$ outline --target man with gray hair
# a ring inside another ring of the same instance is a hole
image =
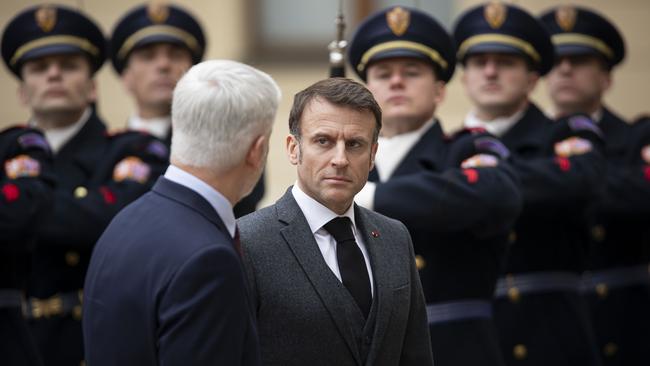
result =
[[[171,165],[152,190],[118,214],[97,243],[86,279],[83,325],[87,362],[93,365],[155,365],[159,364],[184,365],[259,365],[257,333],[241,267],[239,237],[232,206],[250,192],[260,176],[266,160],[271,129],[280,98],[280,90],[270,76],[249,66],[231,61],[212,60],[195,65],[179,82],[173,94]]]

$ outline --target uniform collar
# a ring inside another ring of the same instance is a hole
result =
[[[92,114],[91,108],[87,107],[82,114],[79,120],[67,126],[45,130],[43,132],[54,154],[58,153],[64,145],[70,141],[83,127],[89,119]],[[32,119],[29,124],[30,126],[38,128],[38,121]]]
[[[475,110],[470,111],[466,117],[463,125],[468,128],[482,128],[486,130],[494,136],[501,137],[517,123],[524,115],[527,109],[525,108],[510,116],[497,118],[492,120],[483,120],[477,117]]]
[[[129,129],[133,130],[144,131],[164,141],[168,135],[171,128],[171,116],[161,117],[146,119],[142,118],[136,114],[130,116],[127,124]]]

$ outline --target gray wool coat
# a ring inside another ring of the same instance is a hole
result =
[[[402,223],[355,205],[355,221],[367,247],[372,268],[375,289],[371,311],[367,321],[347,290],[326,264],[305,218],[289,190],[275,204],[246,216],[238,221],[243,251],[243,260],[253,306],[255,308],[263,365],[333,366],[362,365],[385,366],[410,365],[424,366],[433,364],[424,297],[416,268],[411,240],[408,231]]]

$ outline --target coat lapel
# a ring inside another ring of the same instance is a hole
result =
[[[285,194],[276,204],[276,211],[279,221],[286,225],[281,231],[282,235],[329,313],[337,327],[340,334],[347,343],[358,364],[362,362],[358,351],[357,342],[350,327],[351,321],[347,318],[346,301],[342,296],[344,288],[342,284],[331,271],[325,262],[307,222],[298,205],[295,201],[289,189]]]
[[[390,268],[391,264],[387,255],[391,252],[388,247],[390,244],[374,222],[362,209],[355,205],[355,219],[357,227],[362,236],[370,257],[373,274],[375,291],[373,301],[373,310],[376,311],[373,339],[373,347],[370,351],[368,359],[372,359],[375,345],[380,345],[385,334],[389,323],[393,305],[390,285],[389,271],[385,270]]]

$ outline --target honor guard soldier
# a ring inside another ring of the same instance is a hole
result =
[[[633,138],[630,125],[604,106],[603,97],[612,84],[612,71],[625,57],[625,47],[622,35],[612,23],[603,16],[586,8],[565,5],[550,10],[542,15],[541,19],[551,34],[556,53],[555,66],[547,77],[550,98],[559,117],[580,111],[591,116],[603,132],[606,142],[605,156],[607,161],[606,196],[604,200],[593,203],[590,230],[591,244],[589,270],[584,277],[584,291],[590,306],[599,349],[604,365],[650,364],[650,279],[642,236],[647,226],[647,215],[639,214],[638,207],[650,193],[650,185],[637,174],[640,164],[632,164],[627,157]],[[629,152],[640,157],[640,151]]]
[[[22,310],[36,230],[44,217],[51,208],[52,200],[53,177],[51,169],[51,151],[43,135],[38,131],[24,127],[12,127],[0,132],[0,284],[0,359],[3,364],[20,366],[25,365],[42,365],[36,345],[28,329]]]
[[[164,141],[169,148],[171,141],[171,111],[172,93],[177,82],[191,66],[201,61],[205,52],[206,42],[202,27],[191,13],[180,7],[159,2],[150,2],[136,7],[125,14],[117,23],[112,33],[110,45],[110,57],[115,71],[119,74],[126,89],[132,95],[137,109],[128,120],[128,129],[146,131]],[[262,177],[252,193],[235,206],[235,213],[237,217],[254,211],[264,194],[264,182]]]
[[[475,108],[465,118],[465,126],[483,127],[500,138],[511,152],[510,160],[519,175],[523,189],[523,210],[510,237],[511,244],[504,270],[496,289],[495,316],[505,360],[507,365],[598,365],[594,335],[583,299],[579,293],[581,275],[585,267],[587,242],[583,236],[585,206],[601,193],[604,168],[601,133],[588,117],[578,115],[553,123],[528,99],[539,78],[553,67],[554,55],[550,37],[540,22],[521,8],[496,1],[471,8],[460,16],[454,28],[459,61],[464,67],[462,82]]]
[[[96,88],[93,76],[104,62],[106,44],[103,34],[94,22],[76,10],[58,5],[44,5],[26,9],[10,21],[2,36],[2,56],[7,66],[19,79],[19,99],[31,110],[30,124],[42,131],[53,152],[53,170],[57,184],[53,197],[53,207],[38,230],[27,292],[28,297],[24,309],[45,365],[77,365],[84,360],[80,321],[84,277],[93,246],[115,213],[138,196],[145,192],[166,166],[167,149],[161,142],[147,134],[136,132],[108,135],[104,124],[95,112]]]
[[[382,126],[374,168],[370,174],[369,181],[355,199],[361,205],[403,222],[412,236],[417,265],[425,294],[434,361],[438,365],[503,365],[493,322],[491,301],[507,243],[507,234],[519,211],[521,199],[514,172],[505,161],[509,151],[491,135],[476,131],[464,131],[451,138],[445,136],[435,113],[444,96],[446,84],[452,76],[455,68],[455,48],[451,38],[438,22],[428,15],[415,9],[397,6],[381,11],[367,18],[359,27],[351,41],[349,58],[352,67],[367,85],[382,109]]]

